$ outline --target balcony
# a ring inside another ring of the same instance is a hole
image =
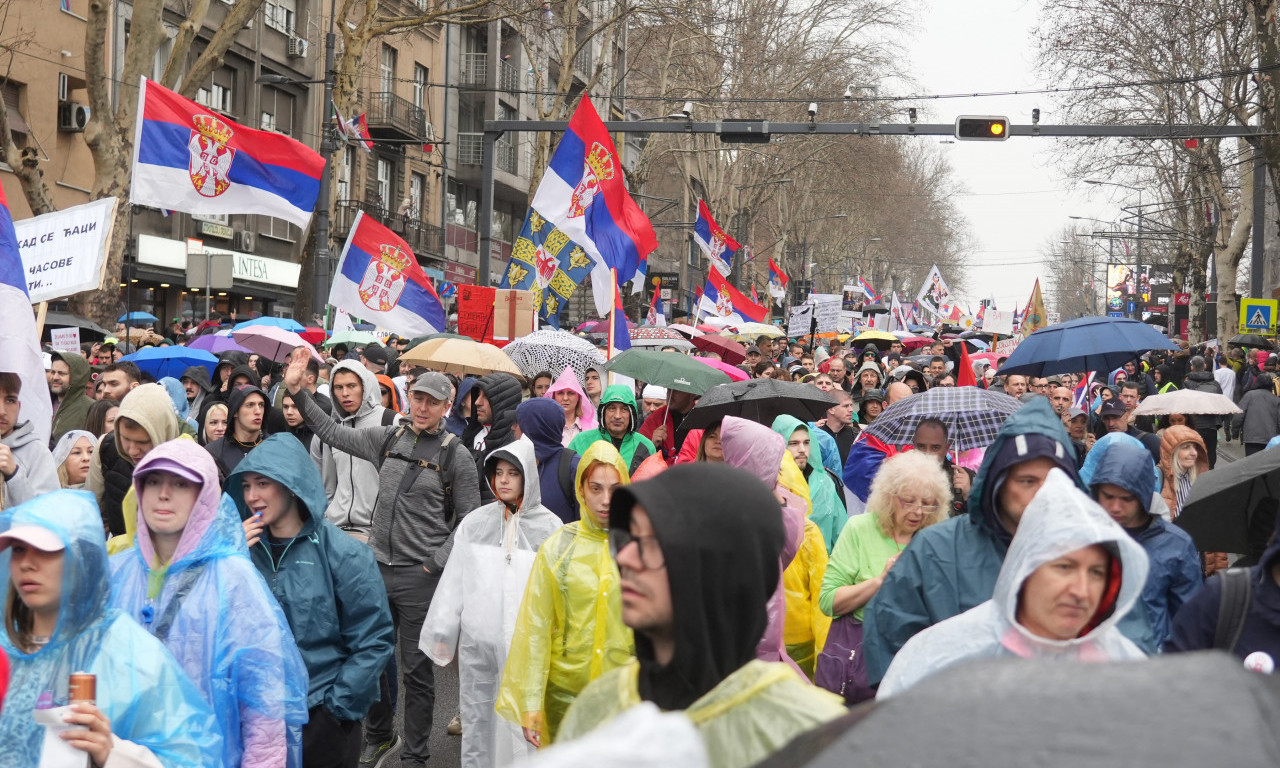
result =
[[[488,75],[488,66],[487,53],[480,52],[476,53],[461,53],[461,61],[460,84],[468,86],[484,87],[487,83]]]
[[[458,137],[458,155],[457,162],[461,165],[471,165],[478,166],[482,164],[483,154],[483,140],[484,134],[480,132],[459,132]],[[505,134],[495,141],[495,168],[513,175],[519,175],[519,163],[518,152],[514,142],[509,135]]]
[[[401,216],[377,204],[356,200],[341,200],[336,203],[333,219],[335,233],[344,238],[354,223],[357,214],[362,211],[368,216],[372,217],[402,237],[419,258],[427,255],[439,257],[444,257],[444,233],[441,228],[407,216]]]
[[[521,80],[519,68],[507,61],[501,61],[499,64],[499,88],[503,91],[509,94],[516,94],[521,88]]]
[[[574,63],[575,69],[585,77],[590,77],[594,71],[595,65],[595,61],[592,55],[591,46],[590,42],[584,42],[580,47],[574,58]]]
[[[368,95],[366,117],[370,133],[375,140],[379,139],[423,141],[427,138],[425,110],[416,106],[410,101],[389,92],[375,92]]]

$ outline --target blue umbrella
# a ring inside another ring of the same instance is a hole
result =
[[[1000,368],[999,374],[1022,374],[1036,376],[1085,371],[1112,371],[1150,350],[1178,350],[1177,346],[1151,326],[1133,319],[1102,317],[1083,317],[1038,330],[1023,340]]]
[[[121,316],[117,322],[126,323],[142,322],[149,323],[154,323],[160,321],[157,317],[149,313],[140,311],[134,311]]]
[[[161,347],[149,346],[120,359],[135,362],[139,369],[148,373],[157,379],[167,377],[179,378],[186,369],[192,366],[204,366],[211,374],[218,363],[218,357],[206,351],[179,346],[169,346]]]
[[[254,326],[272,326],[281,328],[296,333],[301,333],[305,331],[305,327],[293,319],[267,316],[263,316],[240,323],[234,326],[233,331],[239,331],[246,328]]]

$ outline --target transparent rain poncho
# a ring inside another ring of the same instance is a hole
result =
[[[9,658],[12,673],[0,720],[0,744],[6,765],[33,766],[39,764],[44,730],[33,723],[33,711],[43,696],[51,706],[67,705],[69,675],[80,670],[96,675],[96,704],[109,719],[114,736],[149,749],[166,767],[222,766],[222,740],[211,708],[162,644],[123,614],[107,607],[110,586],[101,517],[92,493],[68,490],[49,493],[0,514],[0,533],[21,525],[37,525],[56,533],[65,545],[61,601],[57,626],[48,644],[30,654],[15,648],[7,632],[0,631],[0,645]],[[0,573],[4,573],[4,592],[9,594],[9,549],[0,554]]]
[[[173,460],[195,471],[205,479],[170,565],[157,568],[154,547],[139,505],[136,546],[112,558],[112,606],[124,611],[165,644],[212,704],[224,738],[224,763],[229,766],[301,765],[301,728],[307,719],[308,674],[282,611],[250,559],[239,515],[231,498],[221,494],[216,465],[210,455],[192,440],[172,440],[153,449],[135,468],[135,485],[141,486],[143,476]]]
[[[1098,662],[1146,658],[1140,649],[1115,627],[1140,598],[1148,573],[1147,553],[1100,506],[1081,491],[1062,470],[1054,468],[1025,511],[997,579],[992,599],[924,630],[909,640],[894,658],[879,687],[877,698],[893,696],[940,670],[971,659],[1004,656],[1083,662]],[[1019,597],[1024,583],[1037,568],[1069,553],[1096,544],[1103,545],[1120,564],[1120,586],[1111,610],[1096,626],[1079,637],[1063,642],[1035,636],[1016,621]]]
[[[540,731],[542,746],[552,744],[563,716],[582,689],[601,674],[630,660],[635,655],[632,631],[622,623],[618,568],[609,552],[607,535],[586,505],[581,488],[587,473],[601,462],[615,467],[623,483],[629,482],[627,468],[620,454],[609,442],[599,441],[588,447],[578,466],[575,487],[581,518],[557,530],[539,548],[523,599],[497,701],[497,712],[512,723]]]
[[[485,462],[486,476],[490,478],[498,458],[520,467],[524,480],[524,494],[519,509],[510,516],[501,500],[486,504],[466,515],[454,533],[453,549],[432,599],[420,639],[420,649],[440,667],[457,658],[459,673],[459,709],[463,729],[461,758],[464,768],[506,765],[534,749],[524,739],[521,728],[498,717],[494,707],[520,607],[538,547],[562,525],[560,518],[540,504],[540,491],[533,444],[525,436],[489,454]]]

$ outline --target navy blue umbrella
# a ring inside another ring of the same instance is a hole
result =
[[[1024,339],[999,369],[1000,374],[1021,374],[1040,377],[1060,373],[1087,371],[1112,371],[1150,350],[1178,350],[1177,346],[1151,326],[1134,319],[1102,317],[1083,317],[1040,329]]]
[[[186,369],[192,366],[202,366],[208,369],[211,375],[218,362],[218,357],[206,351],[179,346],[147,346],[136,352],[120,358],[124,361],[134,362],[140,370],[147,372],[157,379],[167,377],[179,378]]]

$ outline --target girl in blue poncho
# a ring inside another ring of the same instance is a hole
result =
[[[11,676],[0,719],[0,740],[6,765],[35,766],[40,762],[45,729],[34,722],[34,710],[67,705],[69,676],[76,671],[96,675],[95,705],[76,704],[75,721],[86,728],[66,732],[68,742],[90,754],[95,765],[221,766],[222,744],[211,708],[164,647],[126,616],[108,608],[108,564],[100,515],[91,493],[67,490],[51,492],[0,515],[0,571],[6,575],[4,611],[5,631],[0,632],[0,646],[10,659]]]
[[[133,476],[139,499],[136,547],[112,558],[112,602],[164,642],[213,706],[224,741],[224,764],[229,768],[286,767],[300,765],[301,726],[307,719],[308,674],[282,612],[249,558],[238,515],[230,498],[221,497],[217,468],[211,456],[192,440],[173,440],[156,447],[137,465]]]

